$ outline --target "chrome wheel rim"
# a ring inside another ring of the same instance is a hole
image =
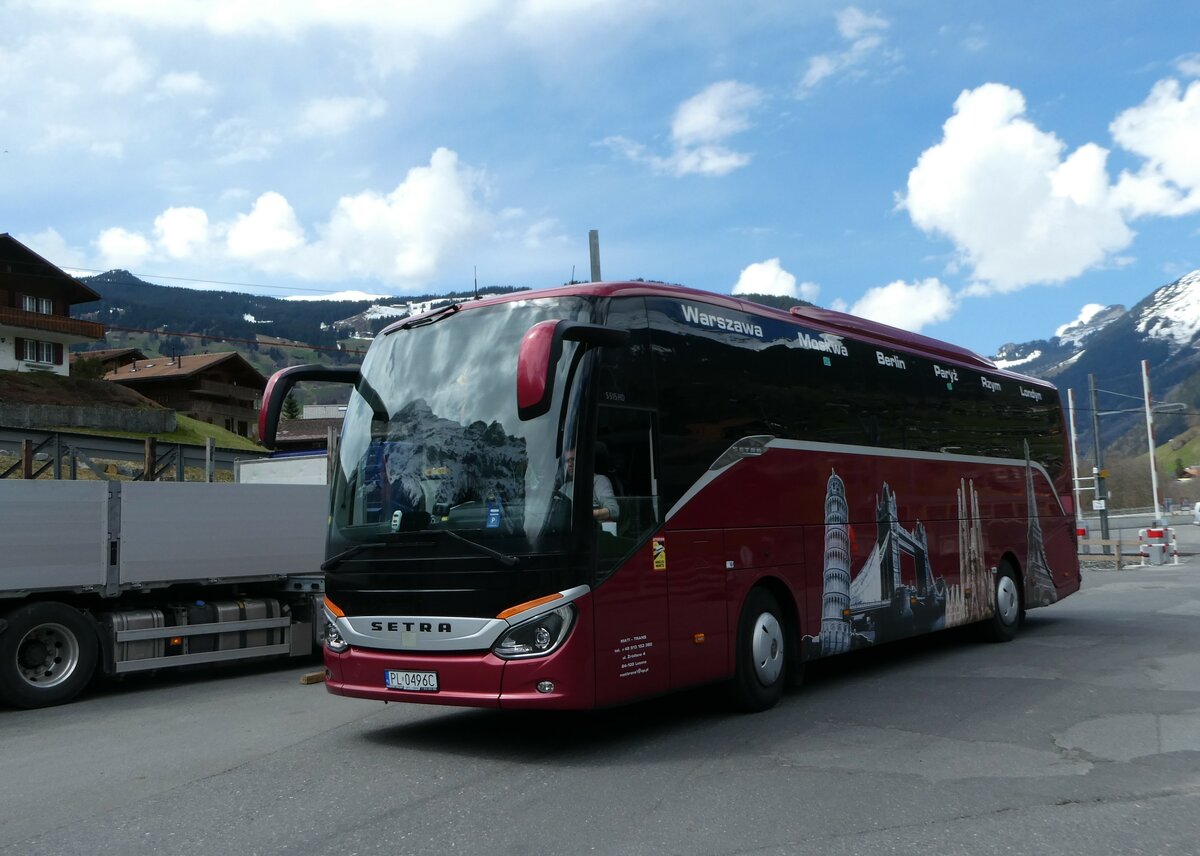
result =
[[[997,614],[1001,622],[1006,625],[1012,625],[1016,622],[1019,611],[1019,596],[1015,581],[1011,576],[1002,575],[997,582],[996,601]]]
[[[777,681],[783,669],[784,640],[782,628],[777,618],[771,612],[764,612],[757,617],[754,626],[751,647],[756,677],[763,686],[771,686]]]
[[[22,638],[17,647],[16,656],[18,672],[24,682],[30,687],[44,689],[58,686],[70,679],[79,664],[81,648],[77,637],[65,626],[55,623],[46,623],[31,628]]]

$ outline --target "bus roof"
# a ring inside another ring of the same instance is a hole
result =
[[[574,296],[652,296],[693,299],[729,309],[761,315],[770,315],[813,326],[829,332],[846,334],[878,344],[903,348],[918,353],[936,356],[987,371],[1024,380],[1029,383],[1052,387],[1050,382],[1000,368],[991,360],[961,346],[849,314],[807,305],[797,305],[787,311],[730,296],[667,283],[638,281],[580,283],[544,289],[520,291],[462,302],[462,309],[481,307],[519,300]],[[440,311],[435,310],[398,321],[383,330],[382,335],[394,331],[403,324]]]

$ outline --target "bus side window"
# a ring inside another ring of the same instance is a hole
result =
[[[601,407],[598,412],[596,473],[610,479],[620,513],[613,525],[602,530],[597,551],[602,561],[601,574],[607,573],[605,559],[619,559],[631,552],[658,526],[660,513],[656,473],[652,410],[633,408]]]

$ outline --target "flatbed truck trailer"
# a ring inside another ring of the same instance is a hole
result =
[[[0,480],[0,702],[29,709],[72,701],[97,674],[111,675],[252,658],[311,655],[320,633],[325,523],[329,488],[319,484],[242,484],[238,483]]]

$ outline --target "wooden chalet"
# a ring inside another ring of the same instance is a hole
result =
[[[100,295],[7,234],[0,232],[0,370],[21,371],[47,371],[66,376],[69,372],[68,352],[71,345],[104,339],[104,325],[70,317],[70,306],[100,299]]]
[[[72,364],[81,359],[91,359],[99,361],[104,368],[106,372],[113,372],[138,360],[147,360],[146,356],[140,349],[132,347],[90,350],[71,353],[70,360]]]
[[[148,398],[193,418],[223,427],[242,436],[257,439],[257,420],[266,378],[238,353],[232,352],[197,354],[135,360],[105,375],[105,379],[133,388]]]

